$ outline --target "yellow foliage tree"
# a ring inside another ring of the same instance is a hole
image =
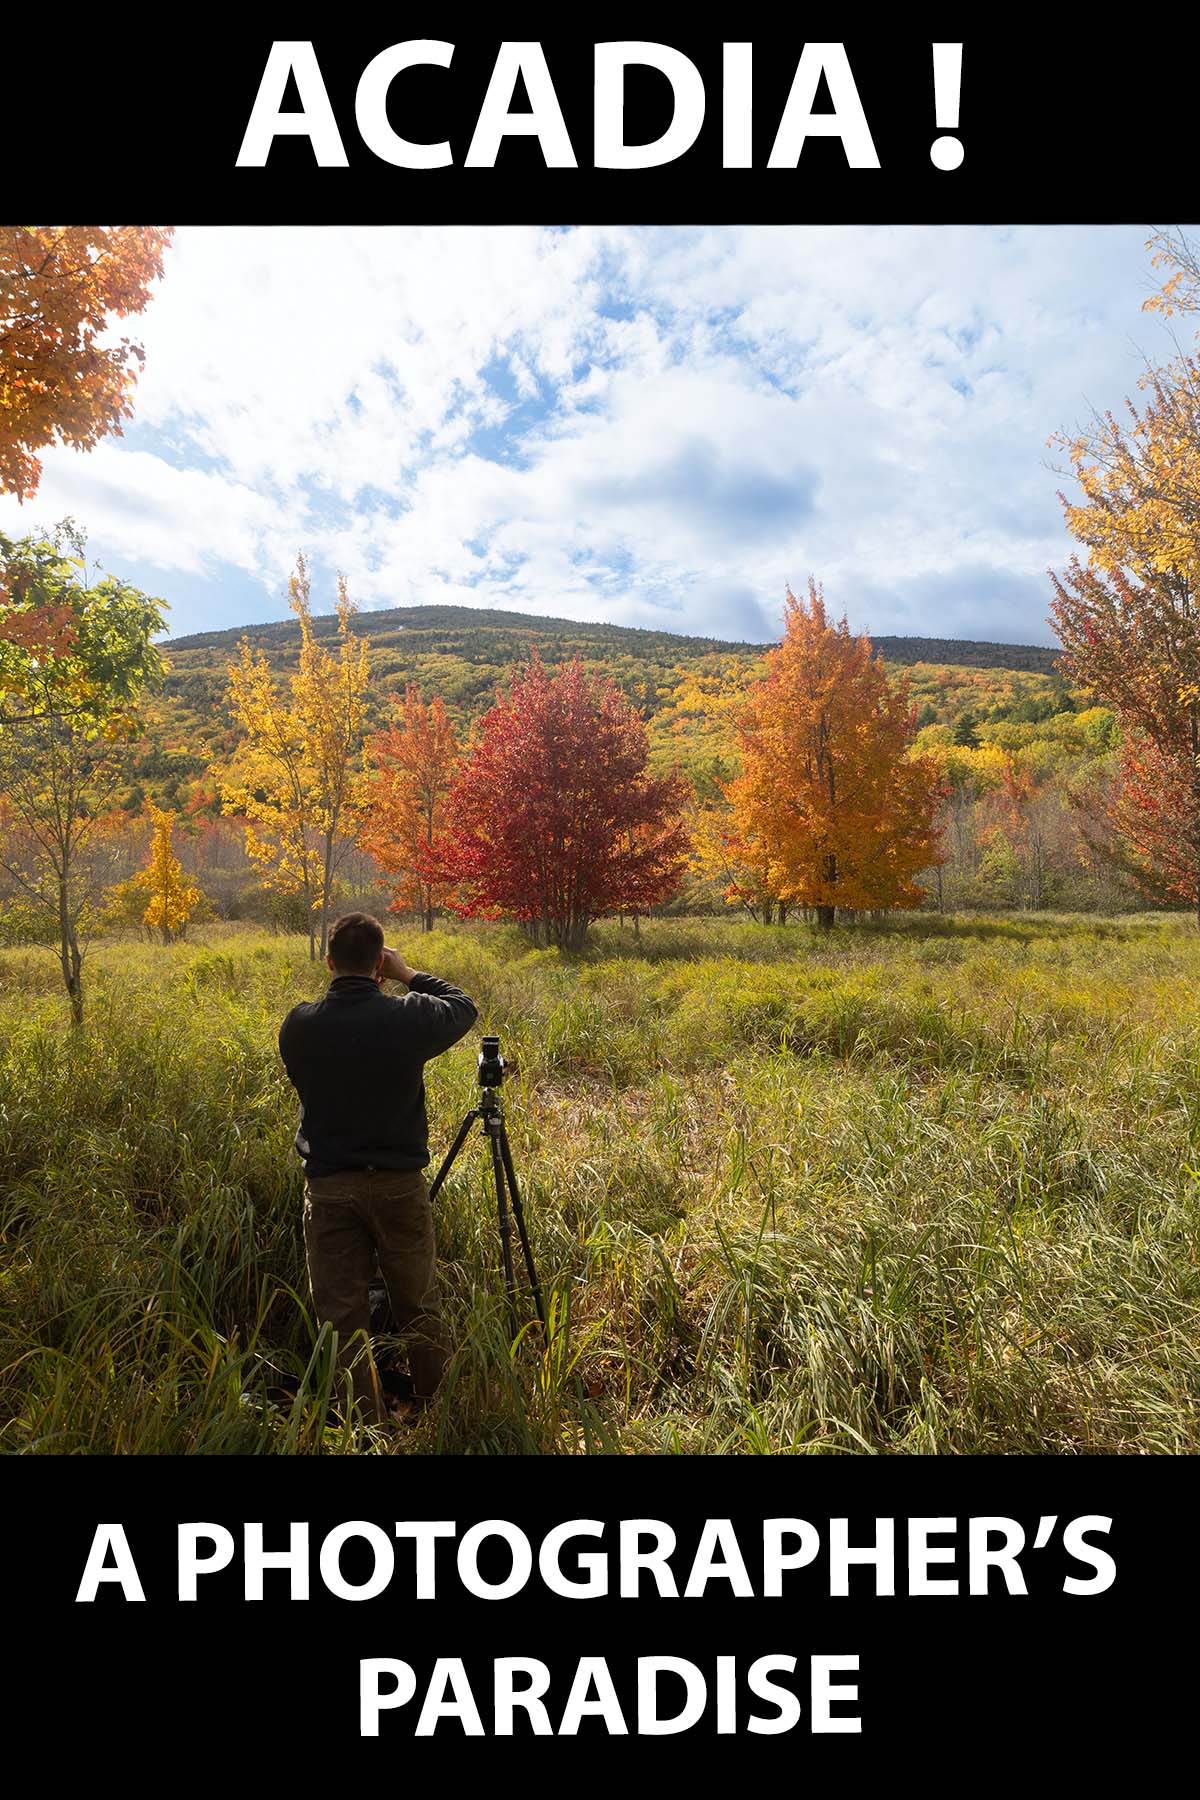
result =
[[[742,906],[763,923],[786,920],[787,902],[782,901],[772,882],[768,852],[761,839],[743,836],[729,803],[730,779],[740,764],[736,726],[746,698],[748,670],[739,662],[697,675],[687,671],[672,698],[676,732],[682,731],[681,719],[688,720],[691,740],[703,747],[702,755],[693,757],[689,771],[696,797],[688,819],[689,848],[688,867],[699,875],[722,883],[725,901]]]
[[[1147,298],[1142,310],[1161,313],[1168,317],[1177,313],[1200,312],[1200,253],[1194,244],[1181,233],[1165,228],[1155,232],[1145,247],[1151,251],[1151,266],[1157,269],[1170,268],[1175,272],[1166,279],[1158,293]]]
[[[979,794],[1002,788],[1009,762],[1005,752],[999,745],[986,743],[973,748],[951,744],[933,744],[924,753],[930,766],[938,770],[944,786],[949,790],[966,790]]]
[[[317,640],[310,603],[311,589],[305,559],[301,554],[289,583],[289,603],[300,624],[301,642],[297,668],[284,694],[276,686],[267,659],[244,639],[229,673],[228,703],[246,735],[221,779],[223,810],[246,819],[246,851],[261,865],[270,884],[282,892],[304,896],[311,954],[325,954],[338,866],[353,840],[361,798],[361,765],[369,674],[369,648],[350,628],[357,607],[349,600],[345,578],[338,576],[336,653]]]
[[[1096,416],[1085,431],[1051,440],[1067,453],[1083,497],[1079,504],[1061,496],[1069,530],[1088,550],[1091,567],[1111,575],[1127,572],[1146,585],[1162,589],[1162,601],[1180,617],[1192,616],[1200,565],[1200,361],[1181,356],[1160,370],[1145,370],[1138,383],[1146,399],[1140,410],[1130,401],[1127,426],[1109,413]]]
[[[733,810],[728,806],[696,806],[689,820],[690,853],[689,866],[699,874],[723,882],[723,898],[730,904],[741,904],[753,917],[766,924],[786,922],[787,904],[778,891],[779,874],[761,837],[748,841],[740,832]]]
[[[933,820],[942,793],[937,771],[927,758],[906,755],[914,726],[905,681],[893,688],[866,635],[852,637],[845,619],[831,625],[821,592],[811,579],[806,603],[787,592],[784,642],[769,653],[765,678],[752,685],[738,724],[744,771],[727,789],[739,838],[765,852],[765,884],[780,900],[815,908],[821,925],[832,926],[837,908],[853,911],[917,906],[925,894],[915,877],[940,857]]]
[[[175,816],[150,802],[148,807],[152,828],[149,862],[146,868],[133,878],[138,886],[148,891],[149,899],[143,914],[143,921],[148,928],[161,930],[164,944],[183,933],[200,900],[200,890],[184,881],[180,862],[171,849]]]

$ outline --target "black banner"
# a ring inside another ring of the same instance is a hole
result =
[[[755,9],[729,16],[702,32],[682,13],[603,7],[564,26],[563,9],[408,9],[390,26],[279,9],[146,29],[90,24],[71,40],[79,87],[58,98],[48,71],[43,27],[4,27],[11,69],[8,193],[30,214],[232,223],[539,222],[543,223],[1100,222],[1189,215],[1195,152],[1187,108],[1165,105],[1144,130],[1140,113],[1151,81],[1128,37],[1006,9],[964,36],[959,8],[889,14],[886,27],[833,37],[847,15]]]
[[[46,1679],[57,1664],[87,1673],[72,1683],[67,1761],[134,1715],[139,1757],[185,1755],[190,1772],[305,1769],[313,1755],[365,1749],[375,1766],[463,1766],[552,1774],[555,1740],[577,1742],[588,1770],[699,1751],[724,1778],[751,1752],[848,1777],[909,1761],[972,1777],[1003,1760],[1015,1781],[1031,1756],[1068,1758],[1081,1774],[1179,1715],[1187,1671],[1164,1628],[1168,1615],[1187,1618],[1197,1597],[1179,1465],[1105,1460],[632,1460],[617,1468],[566,1458],[492,1465],[485,1486],[464,1462],[334,1458],[304,1463],[103,1463],[19,1466],[9,1568],[18,1588],[20,1719],[51,1722],[62,1696]]]

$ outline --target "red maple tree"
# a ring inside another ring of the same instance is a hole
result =
[[[1064,647],[1063,664],[1074,677],[1117,711],[1124,733],[1118,776],[1103,810],[1124,854],[1114,858],[1149,896],[1192,906],[1200,925],[1200,623],[1190,571],[1152,571],[1149,580],[1135,580],[1123,569],[1094,569],[1073,558],[1062,578],[1051,573],[1056,595],[1050,609]]]
[[[613,681],[585,673],[578,659],[551,672],[534,652],[528,665],[512,672],[507,693],[500,691],[457,775],[446,802],[446,826],[432,852],[433,874],[455,886],[454,909],[464,916],[517,918],[536,941],[579,949],[593,920],[622,911],[642,912],[676,892],[684,873],[688,837],[680,815],[689,791],[680,776],[649,774],[647,729]]]
[[[1164,749],[1145,733],[1129,732],[1122,743],[1117,779],[1107,810],[1107,820],[1115,828],[1125,853],[1122,865],[1144,896],[1161,904],[1198,906],[1198,855],[1200,851],[1200,789],[1195,758],[1175,747]]]

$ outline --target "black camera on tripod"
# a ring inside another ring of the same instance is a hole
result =
[[[480,1086],[487,1088],[499,1087],[504,1079],[506,1064],[499,1048],[499,1036],[486,1036],[482,1037],[482,1047],[479,1054],[477,1079]]]
[[[516,1283],[511,1241],[512,1230],[515,1225],[530,1290],[541,1325],[545,1328],[545,1311],[529,1240],[499,1092],[506,1066],[496,1035],[484,1035],[478,1059],[477,1079],[481,1091],[478,1104],[467,1113],[429,1189],[429,1201],[433,1204],[474,1123],[479,1123],[489,1143],[490,1159],[497,1202],[502,1263],[511,1335],[517,1337]]]

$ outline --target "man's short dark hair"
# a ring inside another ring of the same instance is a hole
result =
[[[351,912],[338,918],[332,927],[328,940],[328,952],[338,973],[372,975],[384,947],[384,931],[376,918],[361,912]]]

